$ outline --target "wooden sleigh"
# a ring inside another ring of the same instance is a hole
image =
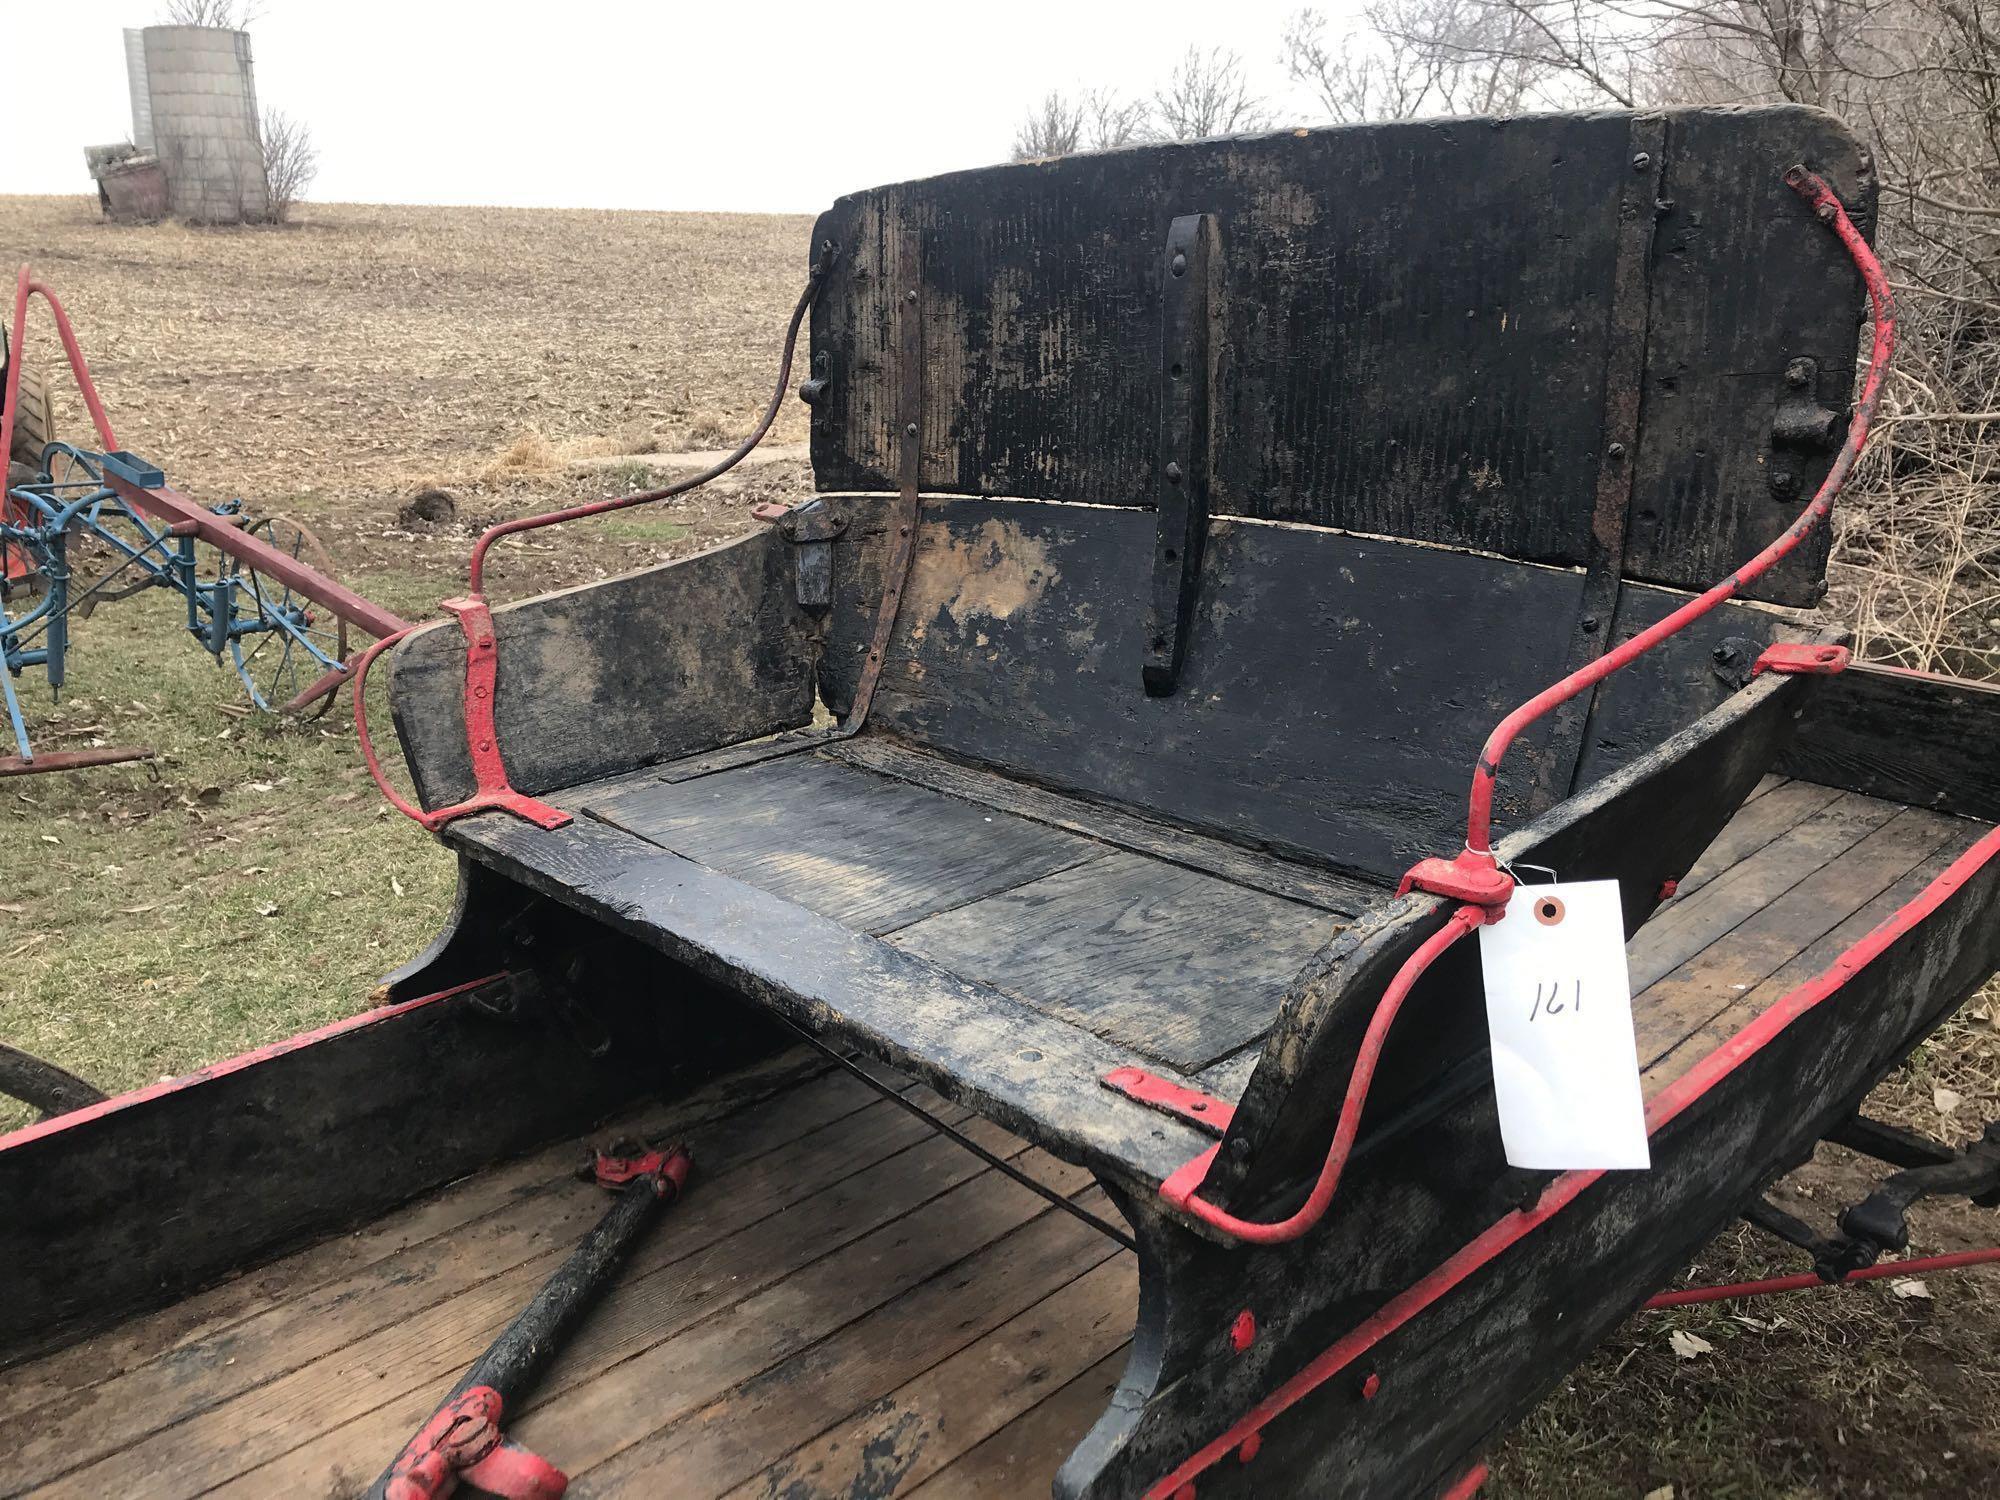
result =
[[[1785,534],[1841,451],[1864,297],[1854,261],[1785,175],[1803,162],[1866,228],[1875,194],[1868,156],[1826,115],[1793,109],[1434,122],[1198,143],[972,172],[843,198],[815,227],[809,383],[816,494],[743,539],[679,562],[495,610],[491,726],[510,786],[547,816],[490,811],[443,825],[463,869],[454,923],[355,1023],[0,1140],[10,1298],[1,1332],[16,1357],[97,1335],[16,1375],[10,1420],[55,1488],[143,1471],[201,1491],[200,1427],[243,1397],[228,1381],[168,1422],[96,1393],[46,1431],[32,1420],[128,1316],[475,1175],[373,1230],[376,1259],[335,1268],[398,1308],[410,1283],[376,1270],[422,1242],[433,1309],[483,1284],[453,1245],[501,1161],[650,1099],[753,1136],[789,1117],[841,1144],[790,1044],[806,1032],[960,1129],[1045,1163],[1044,1188],[1128,1226],[1138,1259],[1137,1323],[1107,1407],[1087,1431],[1088,1384],[983,1429],[852,1419],[870,1440],[753,1470],[693,1465],[640,1358],[579,1357],[533,1430],[585,1493],[870,1493],[1033,1493],[1080,1497],[1443,1493],[1602,1337],[1829,1133],[1854,1133],[1860,1100],[2000,964],[1999,693],[1967,683],[1839,662],[1839,632],[1808,612],[1824,592],[1825,528],[1691,626],[1534,724],[1497,772],[1498,863],[1621,884],[1654,1166],[1644,1173],[1510,1172],[1498,1142],[1475,944],[1437,945],[1466,905],[1408,872],[1465,844],[1465,791],[1493,724],[1554,681],[1600,660]],[[415,634],[393,656],[395,722],[424,807],[454,806],[485,785],[476,633],[444,625]],[[448,1383],[402,1366],[394,1400],[293,1435],[272,1469],[239,1457],[234,1483],[322,1484],[335,1460],[365,1471]],[[224,1289],[140,1341],[155,1360],[252,1347],[278,1384],[323,1380],[332,1350],[287,1365]],[[793,1393],[805,1439],[840,1417],[781,1359],[757,1376]],[[1346,1169],[1298,1234],[1244,1233],[1296,1217],[1335,1151]],[[997,1231],[964,1297],[1026,1264]],[[1381,1037],[1370,1026],[1417,950],[1435,950]],[[1350,1144],[1334,1140],[1362,1056],[1374,1071]],[[1068,1288],[1115,1248],[1084,1229]],[[1080,1382],[1104,1351],[1046,1357]]]

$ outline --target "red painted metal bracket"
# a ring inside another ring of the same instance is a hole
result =
[[[477,789],[472,797],[450,806],[414,814],[418,822],[431,832],[456,819],[489,810],[503,810],[545,829],[557,829],[570,823],[573,815],[513,789],[498,747],[494,715],[494,697],[497,678],[497,643],[490,610],[483,598],[458,597],[442,601],[440,607],[456,617],[466,640],[467,652],[463,709],[467,746]]]
[[[588,1176],[599,1185],[614,1190],[620,1190],[636,1182],[648,1181],[658,1196],[678,1195],[684,1189],[692,1167],[691,1155],[684,1146],[677,1145],[669,1148],[646,1151],[634,1147],[635,1155],[616,1155],[601,1151],[595,1153],[586,1169]]]
[[[561,1500],[567,1489],[567,1476],[543,1458],[506,1439],[499,1428],[503,1398],[491,1386],[473,1387],[438,1411],[398,1457],[383,1493],[386,1500],[446,1500],[463,1484],[477,1492],[507,1500]]]
[[[1757,658],[1751,673],[1753,678],[1767,671],[1788,675],[1796,674],[1831,675],[1842,671],[1850,664],[1851,654],[1846,646],[1822,644],[1778,643],[1770,646]]]
[[[1502,908],[1508,903],[1515,883],[1512,877],[1498,867],[1497,860],[1490,852],[1475,851],[1467,847],[1450,861],[1436,856],[1422,859],[1403,876],[1396,893],[1400,897],[1417,890],[1485,908]]]
[[[1147,1106],[1175,1116],[1218,1137],[1226,1133],[1233,1119],[1234,1106],[1224,1100],[1128,1066],[1114,1069],[1099,1080],[1105,1086]]]

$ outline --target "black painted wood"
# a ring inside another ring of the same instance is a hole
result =
[[[1814,698],[1780,766],[1789,775],[1941,811],[2000,822],[2000,686],[1856,663],[1828,681]]]
[[[1774,641],[1819,639],[1823,633],[1786,613],[1730,601],[1720,606],[1600,683],[1593,696],[1582,750],[1573,772],[1573,788],[1587,786],[1647,751],[1727,699],[1749,677],[1756,655]],[[1609,644],[1621,644],[1689,601],[1692,594],[1640,584],[1627,584],[1621,591]]]
[[[1088,839],[817,756],[796,755],[681,782],[627,780],[611,791],[585,796],[578,805],[594,817],[862,931],[883,933],[1097,858],[1106,850]]]
[[[1214,214],[1225,251],[1217,332],[1213,509],[1461,545],[1543,562],[1584,563],[1605,442],[1606,369],[1621,338],[1612,313],[1622,198],[1635,167],[1629,114],[1412,122],[1171,145],[963,172],[844,197],[818,222],[814,239],[840,245],[841,261],[813,313],[813,348],[832,381],[812,420],[815,475],[824,489],[893,489],[898,411],[889,270],[903,228],[924,235],[927,410],[951,415],[926,430],[924,488],[1137,506],[1151,502],[1159,463],[1161,240],[1176,215]],[[1859,146],[1825,114],[1782,108],[1667,112],[1629,554],[1636,577],[1692,588],[1727,573],[1787,519],[1763,484],[1769,429],[1787,357],[1818,356],[1826,404],[1845,404],[1860,286],[1839,247],[1780,182],[1799,159],[1826,174],[1866,224],[1875,188]],[[1801,603],[1813,593],[1824,553],[1812,552],[1770,579],[1768,596]]]
[[[1496,845],[1502,858],[1554,868],[1563,879],[1618,879],[1629,934],[1659,905],[1662,882],[1684,875],[1759,780],[1791,731],[1794,713],[1816,679],[1766,676],[1696,723]],[[1316,1172],[1332,1133],[1334,1114],[1326,1102],[1344,1089],[1361,1036],[1384,988],[1408,955],[1446,921],[1454,903],[1416,893],[1383,905],[1337,936],[1307,965],[1289,992],[1209,1178],[1205,1197],[1265,1217],[1273,1201],[1297,1197],[1301,1178]],[[1378,1068],[1370,1109],[1377,1117],[1431,1085],[1439,1074],[1487,1045],[1475,939],[1454,945],[1415,983]]]
[[[1435,1495],[1757,1195],[1974,991],[2000,956],[2000,861],[1989,862],[1941,907],[1654,1136],[1651,1172],[1607,1174],[1567,1208],[1265,1428],[1253,1462],[1224,1461],[1196,1483],[1203,1497],[1320,1493],[1400,1500]],[[1467,1189],[1473,1162],[1497,1175],[1502,1157],[1489,1094],[1482,1092],[1385,1154],[1356,1163],[1325,1231],[1279,1250],[1226,1250],[1197,1239],[1144,1199],[1120,1198],[1141,1239],[1142,1291],[1133,1355],[1110,1409],[1065,1466],[1056,1493],[1067,1500],[1107,1500],[1141,1493],[1387,1301],[1507,1212],[1501,1197]],[[1228,1331],[1242,1309],[1254,1313],[1259,1337],[1247,1352],[1232,1351]],[[1360,1399],[1367,1375],[1381,1377],[1373,1400]]]
[[[533,795],[804,724],[812,715],[813,677],[807,616],[795,604],[792,545],[768,527],[712,550],[598,584],[558,591],[494,609],[498,667],[494,712],[501,752],[514,788]],[[422,630],[394,650],[390,703],[421,803],[430,808],[463,799],[474,789],[463,718],[465,644],[457,625],[449,621]]]
[[[425,1191],[528,1148],[584,1130],[648,1093],[672,1095],[778,1045],[780,1032],[764,1017],[666,967],[652,953],[547,908],[513,919],[516,934],[533,929],[550,970],[515,969],[537,982],[501,984],[385,1016],[308,1043],[195,1074],[170,1089],[0,1149],[0,1275],[0,1361],[11,1361],[174,1299],[278,1253],[368,1220]],[[483,957],[497,966],[509,956],[494,943]]]
[[[448,825],[445,841],[523,886],[561,901],[596,922],[628,935],[800,1027],[888,1062],[1061,1156],[1115,1176],[1156,1182],[1207,1139],[1197,1131],[1101,1087],[1105,1072],[1144,1061],[1138,1054],[925,959],[591,818],[549,832],[505,816],[487,814]]]
[[[896,932],[893,943],[1187,1074],[1194,1072],[1268,1031],[1285,989],[1302,964],[1342,923],[1298,904],[1133,853],[1118,851],[948,911]]]
[[[1022,778],[1386,883],[1421,857],[1455,848],[1462,838],[1463,808],[1477,749],[1496,720],[1558,674],[1583,575],[1432,547],[1216,518],[1179,689],[1170,699],[1143,695],[1131,665],[1140,658],[1154,525],[1146,514],[1110,507],[935,498],[927,502],[911,573],[869,721],[870,728]],[[882,501],[855,499],[854,522],[839,544],[825,671],[828,700],[843,706],[871,640],[885,542]],[[1522,741],[1502,778],[1500,818],[1519,820],[1544,741],[1538,729]]]

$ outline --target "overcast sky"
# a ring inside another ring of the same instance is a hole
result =
[[[1189,43],[1235,47],[1287,122],[1311,116],[1288,89],[1276,59],[1282,26],[1301,0],[1153,0],[1153,4],[846,0],[682,4],[664,0],[483,0],[268,0],[251,28],[259,101],[309,123],[322,154],[315,200],[814,212],[850,189],[1004,159],[1020,115],[1048,89],[1107,83],[1130,95],[1150,92]],[[89,192],[81,148],[129,138],[131,127],[120,31],[160,20],[163,0],[0,0],[0,193]],[[1321,9],[1343,13],[1354,0],[1335,0]]]

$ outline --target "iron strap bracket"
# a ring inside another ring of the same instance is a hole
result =
[[[1593,662],[1613,644],[1640,446],[1645,369],[1650,323],[1653,250],[1657,220],[1670,209],[1663,199],[1666,122],[1661,115],[1635,115],[1627,137],[1626,187],[1619,199],[1602,410],[1602,434],[1586,552],[1584,583],[1564,669],[1566,675]],[[1532,808],[1539,811],[1568,796],[1581,767],[1588,726],[1600,690],[1596,688],[1555,709],[1533,784]]]
[[[1106,1087],[1148,1107],[1167,1113],[1218,1137],[1225,1134],[1233,1121],[1235,1107],[1226,1101],[1179,1083],[1150,1074],[1137,1067],[1126,1066],[1111,1070],[1099,1080]]]
[[[1193,618],[1209,524],[1211,462],[1210,437],[1214,350],[1213,323],[1220,299],[1216,289],[1222,260],[1216,218],[1210,214],[1177,216],[1171,223],[1164,250],[1162,316],[1159,466],[1155,482],[1157,526],[1142,675],[1145,691],[1152,696],[1170,696],[1178,687]]]
[[[468,753],[477,789],[471,797],[453,805],[421,813],[417,820],[431,832],[456,819],[491,810],[505,811],[545,829],[559,829],[572,821],[571,814],[513,789],[498,747],[493,703],[497,682],[497,642],[490,610],[483,598],[456,597],[442,601],[439,607],[457,617],[467,648],[463,711]]]
[[[899,328],[898,391],[898,496],[889,512],[890,551],[882,576],[882,599],[850,708],[832,738],[850,738],[863,727],[889,650],[914,555],[921,505],[920,492],[924,407],[924,360],[921,240],[915,231],[905,228],[898,238],[895,303]]]

